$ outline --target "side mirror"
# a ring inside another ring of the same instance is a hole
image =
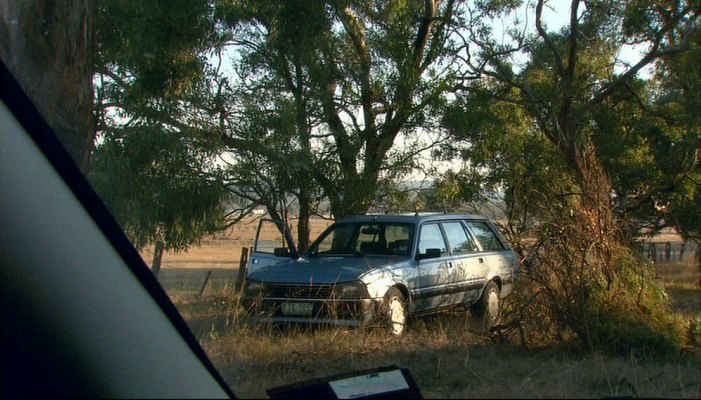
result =
[[[437,258],[441,257],[441,250],[437,248],[428,248],[425,253],[420,253],[416,256],[418,260],[427,259]]]
[[[275,248],[274,249],[274,253],[273,253],[275,257],[291,257],[289,249],[285,247],[277,247]]]

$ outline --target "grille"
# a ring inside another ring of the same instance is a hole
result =
[[[307,285],[267,284],[265,286],[266,297],[285,298],[314,299],[328,299],[332,297],[333,285]]]

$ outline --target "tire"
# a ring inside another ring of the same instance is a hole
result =
[[[472,312],[475,317],[476,321],[482,329],[489,331],[492,327],[497,325],[500,321],[501,315],[500,305],[499,288],[494,281],[489,281],[485,286],[481,298],[472,308]]]
[[[408,316],[406,301],[403,294],[399,289],[392,287],[388,291],[385,297],[384,315],[386,319],[387,328],[390,334],[394,336],[401,336],[405,333]]]

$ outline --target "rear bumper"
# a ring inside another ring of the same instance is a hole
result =
[[[513,274],[508,277],[502,279],[502,282],[500,296],[502,298],[504,298],[511,294],[514,290],[516,280],[517,280],[518,276],[517,274]]]

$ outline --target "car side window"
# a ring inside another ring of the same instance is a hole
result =
[[[421,227],[418,248],[420,254],[425,254],[427,249],[436,248],[440,249],[442,255],[447,254],[447,247],[443,238],[439,225],[435,223],[430,224],[426,224]]]
[[[456,221],[457,222],[446,222],[442,224],[447,237],[451,250],[451,254],[464,254],[476,251],[478,250],[474,242],[468,236],[462,224]]]
[[[481,245],[484,251],[499,251],[504,249],[504,246],[488,224],[484,222],[476,221],[468,221],[467,223],[470,229],[477,239]]]

